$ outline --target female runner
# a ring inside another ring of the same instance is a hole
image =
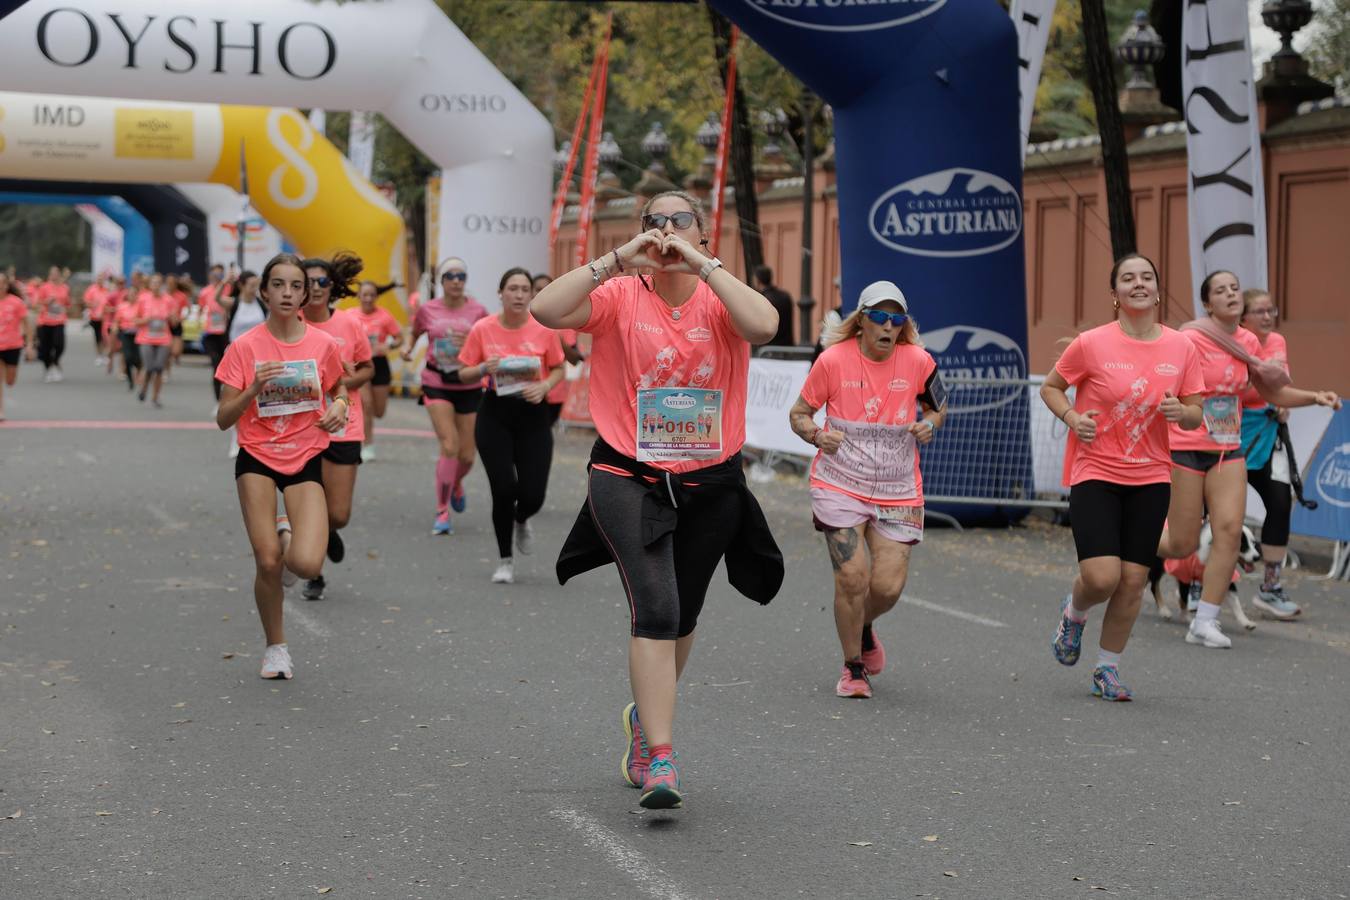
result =
[[[871,677],[885,669],[885,651],[873,628],[874,620],[894,607],[906,583],[911,548],[922,539],[924,514],[918,445],[930,443],[945,417],[945,395],[934,359],[924,350],[903,294],[893,282],[877,281],[862,290],[857,308],[825,342],[827,347],[813,367],[788,417],[795,434],[818,448],[810,477],[813,519],[817,530],[823,532],[835,579],[834,618],[845,662],[835,690],[838,697],[871,698]],[[826,407],[826,428],[817,428],[813,418],[820,407]],[[893,446],[883,454],[871,448]]]
[[[439,442],[440,452],[436,466],[436,516],[433,523],[432,535],[451,534],[450,509],[460,514],[467,505],[462,483],[474,461],[474,436],[476,415],[482,400],[483,390],[478,380],[462,381],[459,374],[459,351],[474,323],[489,315],[484,307],[466,294],[467,269],[462,259],[452,258],[444,263],[441,275],[442,297],[420,305],[401,355],[405,361],[411,361],[413,347],[422,334],[427,334],[426,364],[421,376],[422,395],[419,402],[426,406]]]
[[[228,291],[222,292],[221,269],[217,266],[212,269],[210,283],[199,292],[198,301],[202,325],[202,347],[214,372],[223,358],[227,341],[227,333],[229,314],[221,298],[228,298]],[[220,397],[220,382],[213,377],[212,385],[217,402]]]
[[[1180,560],[1199,548],[1203,516],[1207,508],[1213,544],[1200,550],[1205,566],[1201,602],[1185,636],[1187,643],[1222,649],[1231,647],[1231,641],[1220,629],[1217,618],[1238,558],[1246,497],[1246,468],[1242,457],[1239,397],[1250,382],[1268,403],[1287,408],[1316,404],[1340,409],[1340,400],[1334,392],[1314,392],[1290,386],[1287,374],[1276,364],[1262,362],[1257,356],[1261,342],[1239,323],[1244,306],[1239,281],[1233,273],[1221,270],[1207,275],[1199,291],[1208,316],[1185,324],[1181,330],[1195,344],[1204,376],[1203,407],[1204,428],[1191,433],[1171,424],[1172,489],[1167,521],[1158,549],[1158,556]]]
[[[169,357],[166,363],[165,372],[166,379],[173,366],[180,362],[184,347],[182,322],[190,307],[190,301],[187,291],[182,289],[179,276],[169,274],[164,277],[166,295],[170,298],[175,314],[175,320],[170,329],[172,338]],[[181,281],[186,282],[186,275]]]
[[[65,349],[65,328],[71,303],[69,287],[65,282],[60,267],[51,266],[47,280],[36,289],[36,306],[39,312],[37,321],[38,341],[38,356],[44,366],[44,381],[50,383],[64,380],[60,362]]]
[[[331,336],[338,345],[344,372],[341,381],[350,400],[349,417],[345,427],[333,433],[327,448],[322,453],[322,482],[326,498],[329,533],[326,554],[332,563],[340,563],[345,557],[345,546],[339,531],[349,523],[363,437],[363,416],[360,390],[373,376],[370,347],[361,325],[349,311],[334,311],[333,305],[345,297],[352,296],[351,286],[363,267],[362,259],[349,253],[338,253],[332,260],[308,259],[304,261],[308,282],[309,300],[302,310],[306,322]],[[326,584],[321,572],[307,581],[303,593],[305,600],[322,600]]]
[[[172,326],[179,321],[177,300],[166,291],[163,276],[156,274],[151,276],[148,289],[140,294],[136,301],[135,314],[136,333],[135,340],[141,361],[141,373],[139,399],[144,402],[148,391],[152,389],[152,403],[157,408],[163,408],[160,399],[164,377],[172,344]]]
[[[133,287],[125,292],[114,313],[114,326],[117,331],[123,362],[123,367],[129,391],[135,389],[140,380],[142,366],[139,348],[135,340],[137,331],[136,314],[138,293],[133,292],[137,280],[133,279]]]
[[[329,528],[320,459],[333,433],[341,430],[348,421],[349,406],[338,345],[329,335],[308,325],[299,314],[308,301],[307,276],[299,258],[284,253],[270,259],[262,272],[263,298],[273,314],[263,323],[232,341],[216,374],[224,386],[215,421],[223,431],[237,424],[240,448],[235,467],[236,484],[245,526],[255,557],[255,598],[266,640],[260,677],[290,679],[294,668],[284,632],[282,570],[307,578],[319,576]],[[290,524],[278,531],[276,491],[282,492]]]
[[[217,296],[218,300],[227,307],[227,345],[263,322],[268,317],[268,310],[258,297],[259,281],[257,274],[246,270],[240,274],[234,285],[234,289],[231,297]],[[230,445],[228,455],[232,458],[236,458],[239,451],[236,429],[229,429]]]
[[[574,328],[592,335],[591,411],[599,434],[589,465],[588,500],[557,562],[559,581],[613,561],[619,567],[630,606],[629,670],[633,701],[622,712],[626,739],[622,766],[627,782],[642,789],[640,804],[648,808],[680,807],[682,797],[672,744],[677,682],[692,649],[697,621],[714,569],[725,554],[731,584],[751,598],[767,604],[782,584],[782,560],[761,511],[747,487],[741,465],[750,343],[765,344],[777,331],[777,314],[767,300],[696,249],[707,239],[701,204],[685,192],[658,193],[642,209],[642,231],[621,247],[560,277],[537,295],[533,315],[548,328]],[[692,433],[698,415],[712,416],[712,431],[702,438]],[[639,431],[639,422],[654,415],[662,425],[660,433]],[[651,280],[633,274],[641,267],[653,272]]]
[[[532,294],[529,272],[521,267],[507,270],[499,281],[500,314],[477,320],[459,352],[461,378],[467,381],[490,379],[475,427],[475,442],[488,478],[492,500],[492,519],[499,552],[499,564],[491,579],[493,583],[512,583],[514,579],[512,540],[524,556],[533,552],[529,519],[543,507],[552,458],[553,442],[546,396],[563,378],[563,353],[557,335],[532,318],[529,310]]]
[[[19,288],[5,270],[0,270],[0,423],[5,420],[3,401],[4,387],[13,387],[16,383],[22,356],[27,352],[28,359],[34,358],[32,329],[29,323],[28,307]]]
[[[88,285],[82,297],[84,307],[93,336],[96,353],[96,365],[103,366],[107,364],[107,349],[104,337],[103,319],[106,311],[111,288],[105,285],[112,279],[101,272],[98,277]]]
[[[362,461],[375,459],[374,436],[374,419],[383,418],[387,408],[392,378],[388,355],[389,351],[402,345],[402,331],[397,321],[389,311],[377,305],[380,289],[373,281],[362,281],[357,294],[361,305],[352,311],[367,337],[371,352],[374,369],[372,380],[360,387],[361,405],[364,417],[365,443],[361,451]]]
[[[1205,385],[1196,348],[1184,335],[1159,323],[1160,292],[1156,267],[1148,258],[1133,253],[1116,261],[1109,280],[1116,320],[1078,335],[1066,349],[1040,390],[1047,407],[1068,426],[1070,434],[1065,458],[1066,480],[1070,486],[1070,512],[1080,571],[1065,602],[1051,648],[1056,660],[1069,667],[1077,663],[1088,610],[1106,602],[1097,663],[1092,676],[1092,694],[1108,701],[1130,701],[1133,695],[1120,678],[1119,663],[1138,613],[1172,493],[1168,422],[1187,430],[1201,426],[1201,393]],[[1071,405],[1066,391],[1075,386],[1076,398]]]

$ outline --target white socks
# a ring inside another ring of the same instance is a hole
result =
[[[1221,607],[1217,605],[1206,602],[1202,600],[1199,604],[1195,619],[1196,622],[1201,622],[1217,620]]]
[[[1108,651],[1099,648],[1097,663],[1098,668],[1107,666],[1118,667],[1121,659],[1122,654]]]

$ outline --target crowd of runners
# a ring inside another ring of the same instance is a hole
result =
[[[406,330],[378,299],[390,286],[361,280],[362,260],[346,253],[322,260],[279,254],[260,271],[227,278],[217,266],[199,292],[183,279],[158,275],[100,279],[82,298],[102,366],[156,406],[183,345],[183,322],[192,317],[214,374],[217,425],[234,433],[235,478],[244,527],[255,558],[255,598],[265,636],[262,677],[289,679],[295,670],[285,632],[284,587],[304,578],[303,598],[323,599],[325,564],[342,562],[360,465],[375,458],[375,422],[388,408],[392,354],[419,368],[419,393],[438,443],[425,509],[434,536],[450,535],[470,505],[464,477],[482,459],[498,556],[490,582],[514,581],[514,555],[538,550],[530,519],[544,506],[567,362],[591,361],[589,408],[597,435],[587,467],[587,497],[556,560],[559,583],[601,566],[616,564],[630,612],[628,651],[631,699],[622,709],[624,777],[647,808],[676,808],[684,802],[673,742],[677,684],[687,667],[707,589],[722,561],[736,591],[767,604],[784,584],[784,559],[742,470],[750,347],[772,340],[780,324],[773,304],[707,253],[705,214],[698,199],[676,190],[648,200],[633,239],[554,279],[515,267],[499,275],[497,313],[467,295],[468,262],[452,258],[438,266],[433,296],[418,304]],[[1115,262],[1106,296],[1115,318],[1068,343],[1041,389],[1042,401],[1070,429],[1064,471],[1079,571],[1064,601],[1050,650],[1058,663],[1077,663],[1090,610],[1104,607],[1091,693],[1109,701],[1131,700],[1120,663],[1147,586],[1166,567],[1193,588],[1184,607],[1159,611],[1186,624],[1185,642],[1207,648],[1231,647],[1217,619],[1237,564],[1249,482],[1263,498],[1261,611],[1280,620],[1302,613],[1281,585],[1291,506],[1286,410],[1311,404],[1340,408],[1336,394],[1294,388],[1272,297],[1221,270],[1204,279],[1200,299],[1208,314],[1175,330],[1161,323],[1159,272],[1148,258],[1131,254]],[[925,523],[920,447],[941,438],[948,393],[904,291],[890,280],[866,285],[851,313],[821,337],[824,348],[787,416],[791,429],[815,451],[808,484],[811,513],[834,573],[834,619],[842,657],[835,693],[868,699],[888,662],[876,622],[899,601]],[[46,381],[59,381],[71,291],[55,268],[42,282],[0,274],[0,383],[12,389],[23,353],[42,361]]]

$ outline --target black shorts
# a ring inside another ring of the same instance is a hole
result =
[[[1172,466],[1203,475],[1213,468],[1233,462],[1245,463],[1244,455],[1241,449],[1235,449],[1230,451],[1210,451],[1176,450],[1171,451]]]
[[[1090,480],[1072,486],[1069,501],[1071,524],[1079,561],[1099,557],[1114,557],[1149,568],[1156,558],[1158,544],[1167,515],[1170,499],[1170,484],[1124,485],[1098,480]]]
[[[183,334],[183,329],[181,323],[179,324],[170,324],[170,333],[172,337],[182,338]]]
[[[484,392],[482,388],[477,388],[465,390],[452,390],[423,386],[419,404],[426,405],[427,401],[440,401],[450,403],[457,414],[465,415],[477,413],[481,405]]]
[[[321,453],[311,457],[299,471],[293,474],[283,474],[271,468],[241,447],[236,459],[235,472],[236,479],[245,474],[256,474],[270,478],[276,485],[278,489],[284,490],[291,486],[307,482],[314,482],[322,485],[322,474]]]
[[[362,461],[360,455],[362,447],[362,442],[356,441],[332,441],[321,455],[322,459],[338,465],[360,465]]]
[[[8,366],[15,367],[19,366],[22,353],[22,348],[12,348],[14,349],[0,350],[0,361]]]
[[[392,380],[390,364],[387,356],[381,355],[373,356],[374,374],[370,383],[373,386],[389,386]]]

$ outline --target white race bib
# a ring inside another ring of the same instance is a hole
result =
[[[688,388],[650,388],[638,390],[636,443],[638,462],[675,461],[720,457],[723,449],[721,420],[722,391]]]
[[[285,371],[262,388],[256,399],[258,415],[265,418],[322,410],[322,391],[315,359],[287,361]],[[255,370],[263,363],[256,363]]]

